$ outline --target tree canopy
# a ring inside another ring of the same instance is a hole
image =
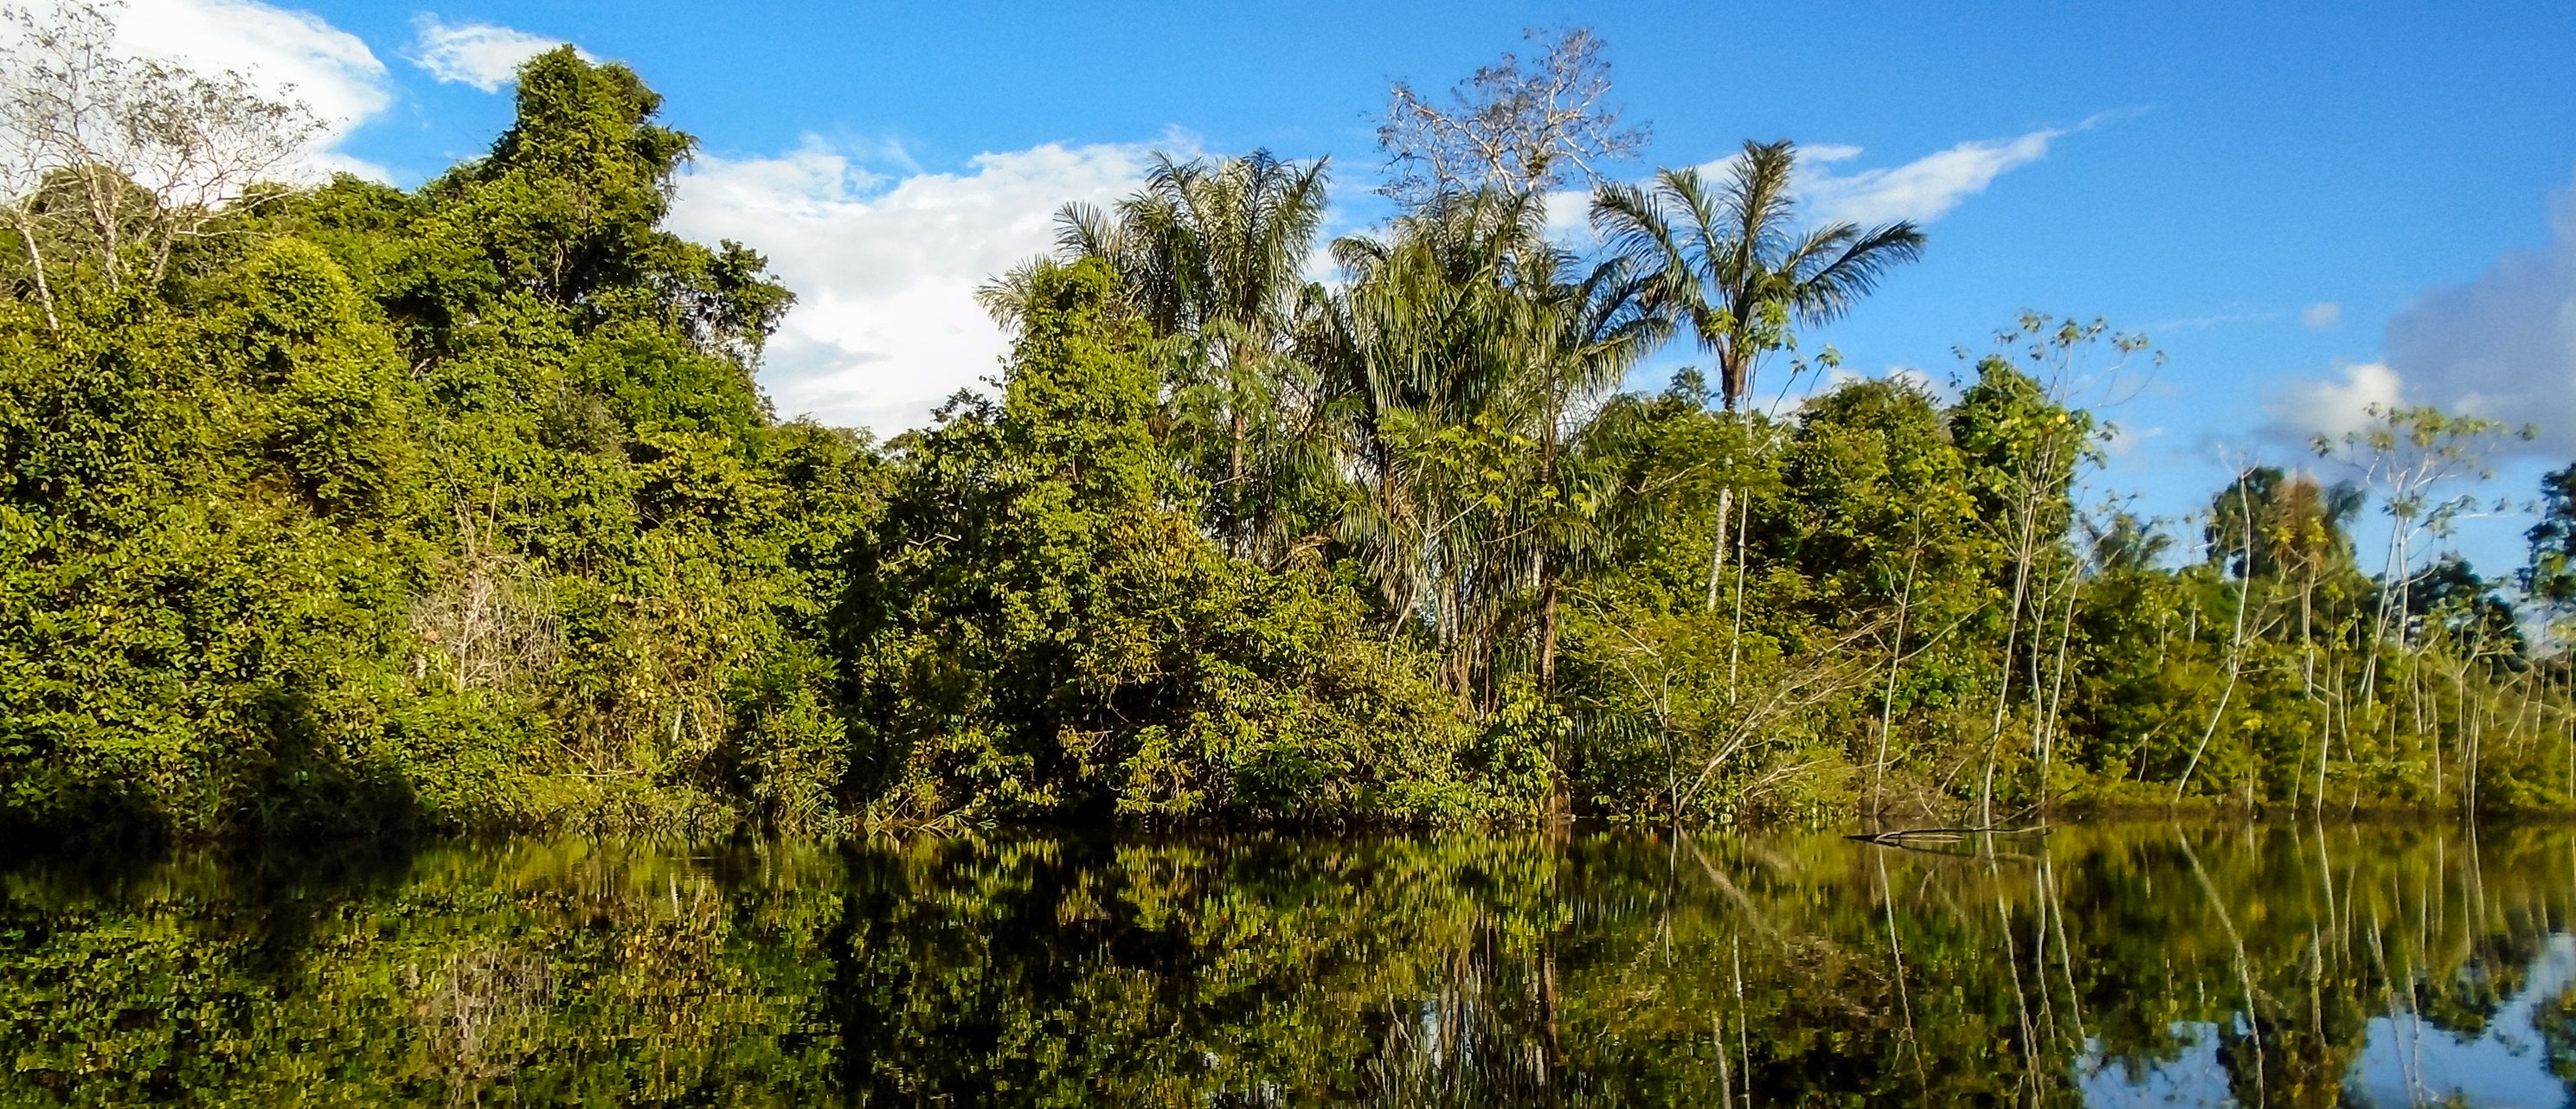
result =
[[[1406,824],[1594,819],[1714,822],[1917,814],[2003,823],[2078,805],[2202,803],[2560,808],[2576,798],[2569,655],[2545,621],[2569,602],[2567,473],[2552,474],[2529,565],[2507,584],[2442,553],[2508,428],[2432,410],[2395,410],[2305,467],[2248,463],[2195,521],[2146,521],[2094,489],[2117,400],[2085,392],[2146,349],[2100,321],[2027,313],[1949,381],[1840,374],[1830,347],[1795,353],[1775,404],[1753,394],[1757,368],[1902,275],[1926,244],[1919,228],[1810,222],[1795,209],[1795,147],[1758,141],[1713,175],[1674,169],[1591,193],[1598,250],[1550,238],[1546,189],[1633,145],[1608,111],[1599,40],[1567,32],[1538,66],[1482,73],[1447,131],[1400,88],[1390,153],[1424,171],[1386,222],[1325,244],[1327,164],[1270,155],[1158,160],[1137,194],[1105,210],[1067,209],[1057,250],[996,278],[982,298],[1015,341],[995,384],[892,439],[776,418],[755,381],[766,341],[794,302],[751,245],[691,243],[666,227],[674,180],[694,148],[637,73],[558,48],[522,68],[514,120],[485,154],[408,191],[355,179],[174,193],[145,143],[45,147],[38,102],[75,84],[40,60],[0,75],[0,127],[32,161],[12,179],[0,294],[0,824],[65,833],[248,836],[327,828],[781,830],[996,821]],[[159,137],[264,158],[240,122],[301,118],[248,88],[139,64],[70,111],[115,121],[199,111]],[[97,11],[20,25],[33,46],[105,39]],[[1715,360],[1648,394],[1628,386],[1661,352],[1692,347]],[[1477,174],[1457,169],[1477,135],[1522,143]],[[2355,550],[2369,506],[2392,527],[2384,558]]]

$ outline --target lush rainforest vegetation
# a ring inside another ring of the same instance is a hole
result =
[[[2000,825],[2052,808],[2114,804],[2545,809],[2576,802],[2576,699],[2553,615],[2576,600],[2576,467],[2550,478],[2523,573],[2487,578],[2442,551],[2452,521],[2487,499],[2485,461],[2513,429],[2435,410],[2383,411],[2374,429],[2241,474],[2193,521],[2142,521],[2094,483],[2120,400],[2158,361],[2144,340],[2085,318],[2031,314],[1970,345],[1957,383],[1851,376],[1800,335],[1853,311],[1930,245],[1916,227],[1811,223],[1796,210],[1794,145],[1752,142],[1721,170],[1593,178],[1643,139],[1609,112],[1562,112],[1533,90],[1607,88],[1598,42],[1577,31],[1463,84],[1454,105],[1398,88],[1384,133],[1395,216],[1367,233],[1322,241],[1337,166],[1258,154],[1162,162],[1129,201],[1065,213],[1059,250],[995,278],[983,298],[1015,343],[991,390],[958,395],[929,427],[884,439],[775,416],[755,383],[764,342],[792,302],[752,244],[684,242],[662,226],[693,139],[655,122],[660,99],[633,72],[558,49],[525,66],[513,125],[480,157],[409,191],[344,176],[314,187],[266,184],[305,125],[239,83],[104,54],[105,16],[79,13],[23,32],[0,95],[11,158],[0,295],[0,826],[193,838],[376,828],[710,830],[1018,821],[1423,824],[1586,818],[1736,822],[1906,813]],[[1595,246],[1551,239],[1546,207],[1587,183]],[[1666,350],[1699,355],[1660,392],[1621,391],[1633,370]],[[2353,535],[2375,513],[2390,540],[2364,555]]]

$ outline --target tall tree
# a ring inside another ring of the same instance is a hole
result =
[[[1658,296],[1664,308],[1686,322],[1696,342],[1717,361],[1721,402],[1729,413],[1740,410],[1763,355],[1794,343],[1793,325],[1821,325],[1840,317],[1892,267],[1919,258],[1924,236],[1908,221],[1867,229],[1840,220],[1801,230],[1791,189],[1795,155],[1791,142],[1747,143],[1719,181],[1711,182],[1694,169],[1660,170],[1648,187],[1612,183],[1595,191],[1591,220],[1612,250],[1659,276]],[[1735,497],[1722,489],[1713,534],[1706,607],[1716,609]]]
[[[1608,444],[1598,407],[1614,394],[1627,371],[1671,334],[1670,316],[1653,310],[1651,275],[1641,275],[1631,260],[1613,256],[1586,269],[1561,252],[1555,265],[1560,274],[1543,291],[1548,313],[1557,323],[1543,335],[1550,342],[1539,362],[1538,491],[1530,527],[1532,575],[1539,595],[1539,679],[1542,690],[1552,686],[1558,645],[1561,592],[1568,573],[1601,568],[1615,549],[1611,505],[1618,483],[1619,452]]]
[[[16,41],[0,53],[0,189],[9,194],[0,214],[18,234],[35,296],[53,328],[60,326],[52,268],[71,259],[46,257],[42,243],[53,239],[117,290],[135,275],[157,283],[181,245],[284,194],[282,189],[254,187],[287,164],[322,125],[304,104],[267,93],[238,72],[209,73],[125,53],[115,44],[122,4],[75,2],[42,15],[13,5],[0,18],[14,27]]]
[[[1693,168],[1659,170],[1648,186],[1612,184],[1595,191],[1591,221],[1613,250],[1664,276],[1662,295],[1718,365],[1721,402],[1731,412],[1747,401],[1759,363],[1766,354],[1793,344],[1795,326],[1821,326],[1845,315],[1892,268],[1919,259],[1925,236],[1908,220],[1866,229],[1843,220],[1802,226],[1793,189],[1794,146],[1786,140],[1766,144],[1749,141],[1714,182]]]
[[[1320,453],[1320,379],[1295,357],[1302,307],[1315,297],[1304,274],[1326,207],[1327,166],[1323,160],[1297,164],[1257,151],[1236,159],[1177,161],[1159,154],[1142,189],[1105,211],[1077,203],[1060,212],[1057,261],[1099,258],[1116,274],[1121,295],[1151,330],[1163,382],[1166,439],[1178,462],[1203,490],[1208,526],[1237,557],[1275,557],[1291,544],[1296,485],[1328,469]],[[1034,269],[1025,266],[980,289],[979,297],[998,321],[1016,328]]]
[[[2525,533],[2531,560],[2522,574],[2522,586],[2537,601],[2563,609],[2576,602],[2576,463],[2545,474],[2541,482],[2540,519]]]
[[[1345,532],[1368,566],[1391,610],[1424,616],[1451,657],[1453,686],[1464,699],[1470,686],[1470,660],[1490,638],[1503,596],[1527,584],[1527,559],[1513,560],[1500,546],[1516,539],[1508,521],[1530,484],[1545,401],[1539,375],[1559,337],[1544,300],[1561,256],[1545,242],[1536,196],[1486,190],[1435,197],[1426,207],[1398,218],[1387,239],[1355,237],[1335,243],[1336,256],[1354,276],[1331,324],[1335,386],[1352,398],[1344,436],[1369,495],[1351,513]]]
[[[1388,160],[1389,178],[1379,191],[1415,208],[1436,195],[1491,188],[1506,193],[1538,193],[1579,179],[1597,180],[1600,164],[1632,158],[1649,140],[1648,128],[1621,123],[1622,109],[1608,102],[1612,76],[1603,41],[1586,26],[1550,32],[1531,29],[1524,36],[1543,50],[1527,67],[1511,52],[1454,87],[1447,104],[1438,104],[1400,80],[1391,87],[1389,108],[1377,135]]]

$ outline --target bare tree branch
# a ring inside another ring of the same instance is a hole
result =
[[[16,40],[0,50],[0,186],[9,197],[0,214],[20,235],[39,298],[52,320],[55,293],[39,241],[52,237],[90,255],[112,291],[135,272],[158,282],[180,243],[213,233],[221,217],[256,206],[275,194],[257,187],[288,164],[323,127],[302,102],[273,97],[240,72],[209,73],[119,53],[113,48],[121,4],[76,3],[41,16],[21,6],[0,9]]]
[[[1551,32],[1532,28],[1524,36],[1543,50],[1526,70],[1519,55],[1507,53],[1451,89],[1448,105],[1437,105],[1402,80],[1393,84],[1388,112],[1378,131],[1380,148],[1387,153],[1390,178],[1378,191],[1415,206],[1433,195],[1474,191],[1488,186],[1515,193],[1538,192],[1598,176],[1600,164],[1632,158],[1650,139],[1646,126],[1621,126],[1622,109],[1607,102],[1611,87],[1610,65],[1603,53],[1606,44],[1586,26]]]

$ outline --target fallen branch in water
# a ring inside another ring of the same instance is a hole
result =
[[[1850,840],[1881,845],[1904,846],[1917,842],[1956,842],[1972,835],[1999,835],[2046,834],[2050,830],[2043,826],[2012,828],[1990,827],[1931,828],[1903,829],[1891,831],[1852,834],[1845,837]]]

